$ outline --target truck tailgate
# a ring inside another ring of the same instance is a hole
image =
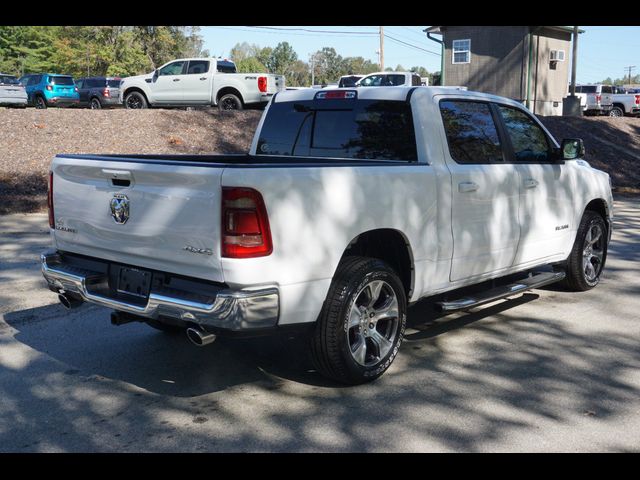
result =
[[[58,155],[52,165],[53,177],[53,200],[56,228],[54,232],[55,243],[58,249],[135,266],[220,282],[224,281],[220,260],[220,203],[222,166],[188,166],[70,158]]]

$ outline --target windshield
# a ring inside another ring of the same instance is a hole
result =
[[[74,81],[72,77],[68,76],[50,76],[49,79],[51,84],[54,85],[74,85]]]
[[[403,101],[325,99],[308,101],[275,103],[270,106],[259,137],[256,154],[261,155],[297,156],[382,160],[417,161],[416,143],[412,115],[410,105]]]
[[[19,83],[17,77],[10,75],[0,75],[0,84],[9,85],[18,85]]]

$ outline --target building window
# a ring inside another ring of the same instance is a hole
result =
[[[452,64],[459,64],[470,63],[470,39],[465,39],[461,40],[453,40],[453,49]]]

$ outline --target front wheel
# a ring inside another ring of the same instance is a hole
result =
[[[596,286],[599,282],[606,258],[608,234],[606,223],[602,216],[596,212],[587,210],[581,220],[573,247],[566,264],[566,277],[564,281],[565,286],[575,291],[586,291]]]
[[[243,108],[242,102],[239,97],[234,94],[224,94],[218,101],[218,106],[219,110],[242,110]]]
[[[47,105],[48,107],[46,100],[41,96],[36,96],[35,99],[35,108],[38,109],[47,109]]]
[[[140,92],[134,91],[135,92],[128,93],[124,99],[125,107],[128,109],[147,109],[148,105],[147,101],[144,95]]]
[[[311,345],[312,358],[319,373],[338,382],[355,385],[371,381],[382,375],[389,367],[397,355],[403,337],[406,324],[406,295],[403,285],[396,272],[381,260],[364,257],[346,257],[338,268],[316,326]]]

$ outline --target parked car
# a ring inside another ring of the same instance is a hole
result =
[[[366,87],[395,86],[421,86],[422,82],[421,77],[416,72],[377,72],[368,75],[359,80],[355,86]]]
[[[188,58],[171,61],[149,74],[124,78],[121,87],[121,99],[127,108],[146,108],[150,106],[187,106],[206,105],[217,106],[221,110],[241,110],[247,105],[265,105],[274,94],[285,89],[285,76],[263,73],[237,73],[234,62],[213,58]]]
[[[612,96],[613,92],[612,87],[608,85],[596,84],[594,85],[576,85],[576,96],[580,97],[580,102],[584,115],[608,115],[613,106],[613,100]]]
[[[612,89],[613,90],[612,99],[613,104],[612,108],[609,112],[609,116],[618,117],[626,115],[640,115],[640,94],[632,92],[631,90],[628,91],[621,87],[613,86]]]
[[[400,87],[396,88],[306,89],[280,92],[264,111],[248,155],[101,155],[59,154],[53,159],[49,181],[49,223],[54,249],[41,255],[43,275],[64,306],[77,307],[84,301],[112,308],[112,323],[145,322],[159,329],[185,331],[195,345],[207,345],[223,334],[309,331],[311,351],[318,373],[347,384],[367,383],[383,374],[395,359],[405,330],[407,306],[425,297],[441,294],[436,304],[443,311],[464,310],[562,280],[575,291],[589,291],[599,283],[611,234],[613,203],[609,175],[583,161],[584,147],[581,139],[564,139],[559,145],[543,124],[517,101],[488,94],[435,87]],[[515,275],[469,295],[458,289],[509,275]]]
[[[338,83],[338,87],[341,88],[350,87],[354,87],[357,82],[358,81],[363,78],[364,78],[364,75],[344,75],[346,76],[341,76]]]
[[[80,100],[79,106],[87,106],[93,109],[100,109],[106,107],[122,106],[119,98],[120,94],[120,86],[122,79],[118,77],[107,77],[99,76],[97,77],[80,78],[75,81],[78,89]]]
[[[43,74],[29,74],[20,78],[20,82],[25,86],[28,97],[29,104],[39,109],[44,109],[50,106],[77,106],[79,103],[79,95],[78,90],[72,77],[68,75],[52,74],[45,73]]]
[[[25,88],[19,81],[17,77],[12,75],[0,73],[0,106],[25,107],[27,106],[27,99],[28,99]]]

